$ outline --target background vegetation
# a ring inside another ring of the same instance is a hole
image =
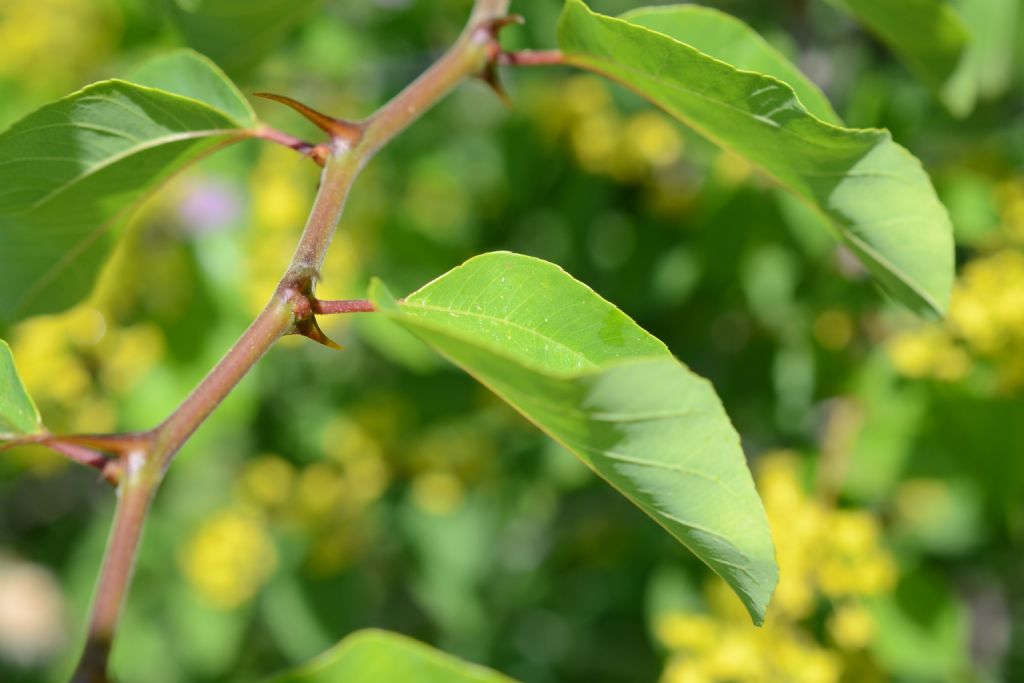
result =
[[[983,100],[969,117],[957,118],[887,50],[826,2],[730,0],[713,4],[750,22],[816,80],[850,126],[884,126],[926,164],[955,220],[960,270],[950,318],[923,324],[876,293],[853,258],[835,246],[804,209],[733,157],[719,152],[631,96],[591,77],[557,69],[510,73],[511,112],[481,85],[463,88],[385,150],[359,181],[325,269],[323,297],[361,297],[372,274],[407,292],[478,252],[506,248],[554,261],[619,305],[717,388],[744,441],[778,544],[782,579],[765,628],[756,630],[723,584],[638,511],[491,396],[412,339],[398,343],[372,319],[327,320],[329,334],[347,347],[340,353],[296,340],[273,351],[187,446],[156,501],[114,660],[127,681],[250,681],[321,652],[346,632],[373,625],[401,631],[529,682],[566,681],[1024,681],[1024,131],[1021,56],[1012,33],[1023,13],[1013,1],[985,3],[1005,13],[985,43]],[[289,151],[252,142],[218,155],[178,178],[146,205],[88,305],[21,324],[9,335],[19,366],[51,429],[90,432],[147,428],[163,418],[216,360],[265,301],[288,259],[316,187],[316,169]],[[226,17],[219,25],[192,12],[227,3],[177,0],[4,0],[0,5],[0,126],[86,82],[117,75],[159,50],[188,43],[217,60],[249,91],[281,92],[338,115],[361,116],[411,79],[460,30],[468,4],[464,0],[292,3],[277,17]],[[62,681],[75,657],[114,501],[94,474],[28,447],[0,458],[0,680]],[[515,0],[528,25],[503,36],[512,46],[551,47],[560,1]],[[265,102],[259,113],[282,128],[316,137],[297,116]],[[593,0],[594,9],[611,14],[636,6],[624,0]]]

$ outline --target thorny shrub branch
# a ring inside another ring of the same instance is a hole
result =
[[[81,437],[46,437],[47,445],[101,471],[108,480],[117,483],[118,502],[94,600],[84,651],[71,683],[110,683],[109,660],[119,618],[132,575],[145,519],[154,496],[172,459],[195,431],[277,340],[288,334],[302,334],[330,345],[315,321],[318,314],[373,311],[371,303],[363,301],[319,301],[314,294],[325,254],[340,218],[349,191],[358,174],[375,153],[465,79],[480,76],[497,88],[493,67],[502,53],[497,42],[498,31],[510,21],[507,15],[509,0],[476,0],[468,24],[453,46],[430,68],[367,119],[356,123],[337,120],[281,96],[272,97],[299,110],[328,133],[330,142],[312,146],[283,133],[263,128],[254,135],[300,150],[324,166],[320,186],[293,259],[267,305],[219,363],[167,419],[151,431],[136,435]]]

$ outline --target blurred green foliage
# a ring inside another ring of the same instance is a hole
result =
[[[1024,130],[1021,50],[983,56],[1008,74],[967,119],[956,119],[886,48],[825,2],[728,0],[714,4],[746,20],[805,69],[851,126],[884,126],[926,164],[954,218],[961,269],[948,322],[923,324],[881,298],[849,255],[825,237],[813,216],[730,155],[722,154],[618,88],[560,69],[510,73],[511,112],[480,84],[466,85],[381,153],[359,181],[325,268],[324,297],[362,297],[373,274],[408,292],[482,250],[510,249],[554,261],[636,319],[715,386],[743,438],[779,545],[782,582],[765,629],[756,630],[710,574],[661,530],[490,395],[414,341],[386,336],[373,318],[332,320],[326,332],[346,346],[340,354],[295,339],[274,350],[187,445],[156,501],[114,660],[123,679],[156,683],[252,681],[323,651],[345,634],[370,625],[400,631],[525,681],[1024,681]],[[26,383],[51,428],[80,431],[148,428],[164,417],[218,358],[265,301],[288,258],[316,186],[316,168],[292,153],[252,142],[203,162],[147,203],[89,303],[65,314],[29,320],[9,336]],[[61,681],[76,657],[114,499],[94,476],[35,449],[22,449],[0,458],[0,680]],[[345,2],[327,0],[228,64],[247,91],[282,92],[339,116],[363,116],[416,75],[463,25],[466,0]],[[175,16],[222,3],[174,0],[3,0],[0,9],[0,126],[95,79],[123,74],[146,57],[199,37]],[[529,24],[505,35],[510,47],[550,47],[559,1],[515,0]],[[267,102],[258,111],[280,128],[313,137],[305,122]],[[594,0],[593,9],[615,14],[639,3]],[[1019,32],[1023,11],[1000,1],[999,10]]]

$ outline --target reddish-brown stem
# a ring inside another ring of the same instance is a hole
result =
[[[118,493],[119,497],[112,528],[101,571],[84,651],[71,683],[108,683],[110,679],[107,672],[109,657],[122,607],[133,574],[144,522],[156,488],[156,480],[150,479],[145,466],[145,455],[141,452],[133,452],[126,457],[127,465]]]
[[[272,345],[291,328],[293,321],[292,309],[287,300],[282,301],[276,293],[274,299],[259,315],[236,343],[215,367],[171,415],[155,430],[153,442],[147,458],[147,466],[158,479],[179,449]]]
[[[83,465],[96,469],[107,482],[113,485],[117,485],[121,475],[121,469],[119,459],[84,446],[66,442],[56,441],[45,445],[52,450],[63,455],[71,460]]]
[[[495,52],[497,23],[506,16],[509,0],[477,0],[469,23],[454,45],[426,71],[364,122],[364,135],[358,147],[366,160],[465,79],[483,72]]]
[[[340,219],[348,193],[363,163],[350,150],[336,154],[329,159],[322,175],[318,199],[314,204],[282,285],[287,281],[291,287],[301,289],[295,293],[302,296],[311,295],[313,285],[319,277],[320,269],[333,236],[335,227]]]
[[[250,136],[256,138],[266,140],[295,150],[303,154],[310,155],[315,148],[314,144],[308,141],[304,140],[268,126],[264,125],[250,130]]]
[[[526,51],[508,52],[502,52],[497,57],[497,62],[502,65],[519,66],[537,66],[560,65],[567,63],[565,57],[561,51],[557,50],[524,50]]]
[[[367,300],[318,300],[313,301],[313,313],[320,315],[326,315],[367,312],[373,312],[376,310],[374,304]]]
[[[154,495],[169,464],[186,441],[277,340],[287,333],[301,333],[314,338],[315,314],[323,314],[374,310],[368,302],[317,301],[314,286],[350,189],[359,172],[374,153],[463,80],[481,73],[496,53],[495,22],[505,15],[509,0],[476,0],[469,24],[454,46],[418,79],[359,126],[360,138],[346,139],[334,136],[329,146],[317,146],[325,155],[320,187],[305,228],[290,265],[267,306],[213,370],[161,425],[144,436],[139,448],[121,453],[122,474],[118,491],[119,500],[94,602],[85,650],[72,679],[73,683],[109,683],[108,663],[116,629],[134,567],[144,521]],[[252,134],[303,151],[304,142],[268,128]]]

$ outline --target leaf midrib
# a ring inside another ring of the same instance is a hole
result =
[[[561,341],[542,333],[537,330],[511,320],[483,313],[410,301],[406,300],[400,304],[404,308],[413,308],[435,312],[452,314],[458,316],[466,316],[486,320],[526,332],[540,339],[548,342],[564,350],[584,363],[586,367],[578,369],[597,369],[601,367],[599,364],[589,359],[580,352]]]
[[[24,210],[16,212],[14,215],[26,214],[39,209],[76,185],[83,182],[107,168],[115,165],[133,155],[161,146],[189,140],[211,137],[236,135],[240,139],[246,137],[245,131],[241,129],[210,129],[202,131],[192,131],[155,138],[144,143],[130,147],[98,163],[91,165],[70,180],[59,186]]]

